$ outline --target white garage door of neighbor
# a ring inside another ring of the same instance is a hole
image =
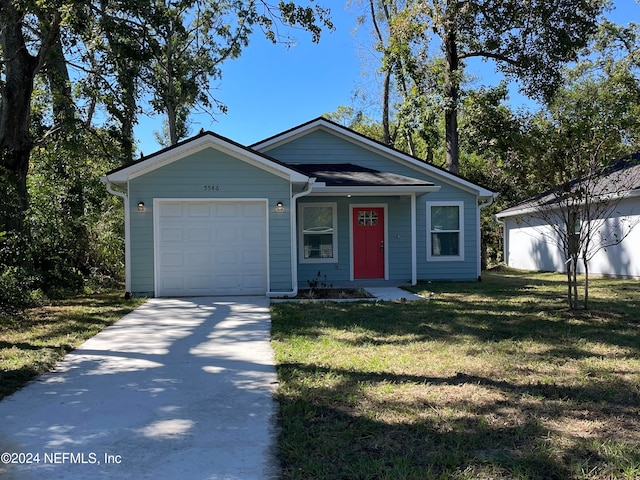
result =
[[[265,294],[267,287],[267,244],[266,203],[262,201],[159,201],[157,205],[156,274],[156,294],[160,296],[198,296],[231,294],[236,295]]]

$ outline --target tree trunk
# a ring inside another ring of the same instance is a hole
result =
[[[390,88],[391,72],[389,68],[385,72],[383,88],[383,108],[382,115],[383,137],[383,143],[386,145],[391,145],[391,139],[389,121],[389,114]]]
[[[586,257],[583,257],[584,273],[585,278],[584,283],[584,301],[583,305],[585,310],[589,310],[589,272],[588,261]]]
[[[177,117],[176,110],[173,105],[168,102],[166,106],[167,116],[167,120],[169,135],[170,145],[174,145],[178,142],[177,127]]]
[[[2,204],[0,231],[20,233],[23,229],[26,211],[28,207],[28,195],[26,181],[33,141],[29,132],[31,103],[34,79],[39,66],[39,59],[28,52],[22,30],[22,16],[10,0],[1,0],[0,5],[0,46],[5,59],[4,68],[4,85],[0,107],[0,162],[2,178],[0,197]]]
[[[127,165],[133,163],[133,155],[135,147],[134,138],[134,127],[136,123],[137,109],[137,81],[140,69],[134,62],[129,62],[125,61],[129,65],[118,65],[119,72],[118,77],[122,92],[123,102],[122,111],[120,115],[121,127],[121,150],[122,148],[121,160],[123,165]]]
[[[572,279],[571,262],[570,262],[568,263],[567,264],[567,299],[568,305],[572,310],[573,308],[572,295]]]
[[[389,123],[389,104],[390,94],[391,68],[388,64],[384,73],[382,115],[383,137],[382,141],[386,145],[391,145],[391,139]],[[381,48],[386,49],[383,36],[377,22],[375,8],[373,0],[369,0],[369,4],[371,17],[374,28]],[[383,3],[382,8],[388,24],[390,21],[390,17],[388,7]],[[389,55],[385,52],[385,56]]]
[[[577,272],[578,258],[574,257],[572,260],[573,270],[572,280],[573,284],[573,291],[572,308],[577,310],[579,301],[578,290]]]
[[[457,40],[455,28],[454,13],[447,11],[447,15],[448,19],[445,24],[445,35],[444,39],[445,53],[445,79],[444,77],[445,111],[446,151],[446,167],[451,173],[459,174],[459,154],[458,133],[457,112],[459,88],[459,61],[457,49]]]
[[[57,40],[53,45],[48,54],[45,69],[46,77],[50,87],[52,98],[52,103],[55,126],[68,126],[73,124],[76,118],[75,104],[73,98],[69,73],[60,40]]]

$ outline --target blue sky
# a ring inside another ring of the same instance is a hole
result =
[[[301,31],[292,31],[298,44],[288,49],[281,45],[274,45],[265,39],[261,31],[254,32],[250,43],[240,58],[224,63],[222,80],[218,81],[214,96],[228,107],[228,114],[216,115],[214,121],[207,114],[193,116],[192,135],[201,129],[210,130],[243,144],[248,145],[317,117],[326,112],[332,112],[342,105],[353,105],[356,90],[370,88],[371,79],[363,76],[365,61],[372,58],[366,51],[369,38],[367,27],[363,27],[354,35],[358,7],[331,6],[331,17],[336,28],[334,32],[324,32],[319,44],[313,44],[308,33]],[[135,132],[139,150],[148,155],[161,148],[155,139],[154,131],[161,129],[162,116],[149,117],[143,116]],[[640,5],[634,0],[615,0],[616,10],[607,16],[619,23],[640,22]],[[495,84],[498,80],[489,64],[478,64],[471,69],[477,77],[477,84]],[[515,104],[521,104],[527,100],[517,96],[515,86],[510,99]],[[331,0],[336,5],[342,0]],[[330,3],[318,1],[322,6]],[[368,70],[378,67],[371,64]]]

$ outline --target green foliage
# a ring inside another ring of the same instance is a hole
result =
[[[412,146],[412,135],[416,134],[428,146],[424,158],[433,162],[433,144],[446,138],[446,166],[454,173],[459,173],[457,110],[463,97],[461,89],[465,80],[464,61],[475,57],[494,62],[495,68],[511,79],[518,80],[522,90],[528,96],[539,99],[549,99],[562,83],[562,67],[568,62],[575,60],[580,49],[585,47],[589,39],[596,31],[599,16],[608,0],[563,0],[551,3],[545,0],[490,2],[453,2],[441,0],[385,2],[370,0],[370,14],[376,36],[374,47],[381,55],[381,72],[394,77],[395,93],[400,97],[395,106],[398,138],[404,138],[408,151],[415,156],[418,150]],[[386,117],[389,96],[385,80],[382,125],[391,123]],[[445,119],[446,137],[438,127],[436,118]],[[442,55],[434,54],[435,49],[442,50]]]
[[[31,289],[42,289],[48,294],[67,289],[117,284],[123,277],[123,223],[121,199],[113,198],[99,181],[99,176],[112,168],[132,162],[135,148],[132,131],[145,104],[150,104],[154,112],[167,114],[167,142],[172,144],[188,133],[188,114],[198,105],[209,111],[225,111],[226,107],[211,95],[210,81],[222,77],[221,62],[239,56],[257,26],[275,41],[282,41],[279,25],[311,31],[312,41],[318,41],[323,28],[332,28],[328,9],[285,1],[272,5],[264,1],[212,0],[81,2],[74,0],[56,0],[48,2],[0,2],[0,73],[0,217],[0,274],[2,278],[2,304],[25,305]]]
[[[36,149],[32,156],[33,169],[29,177],[31,204],[29,219],[32,236],[32,261],[35,268],[42,273],[43,289],[47,290],[63,288],[80,289],[88,279],[100,283],[100,279],[121,280],[123,271],[123,259],[122,208],[119,201],[110,195],[99,180],[101,174],[118,164],[103,148],[104,137],[84,134],[75,139],[59,136],[45,148]]]
[[[59,135],[52,137],[50,143],[33,151],[31,158],[31,169],[28,179],[30,206],[26,220],[27,230],[22,234],[3,235],[0,241],[0,310],[11,311],[31,305],[43,294],[55,296],[66,290],[80,290],[87,286],[99,287],[120,285],[124,274],[123,243],[123,222],[121,201],[109,194],[99,180],[99,176],[118,162],[103,148],[109,140],[107,135],[86,133],[67,136]]]
[[[34,304],[41,295],[38,286],[40,283],[39,279],[34,272],[24,267],[10,266],[4,266],[0,271],[0,315],[8,314],[12,314],[21,309]]]

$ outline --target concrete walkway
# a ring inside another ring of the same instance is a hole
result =
[[[365,289],[378,300],[385,301],[407,301],[424,300],[424,298],[408,291],[397,287],[366,287]]]
[[[275,441],[275,406],[272,396],[277,379],[269,341],[270,319],[267,299],[263,297],[240,297],[226,298],[152,299],[69,354],[54,372],[45,375],[0,403],[0,453],[5,452],[0,463],[0,479],[30,479],[239,479],[243,480],[277,478],[273,452]]]

